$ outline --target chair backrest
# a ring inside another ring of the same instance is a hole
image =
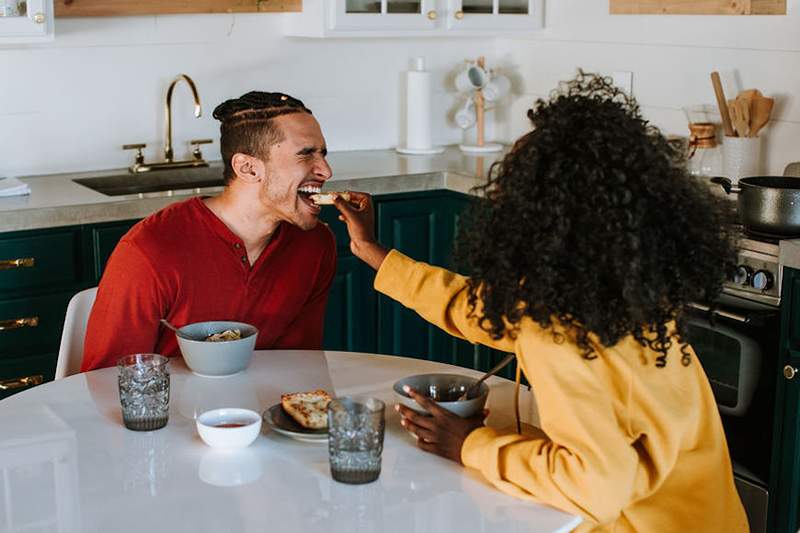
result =
[[[97,287],[93,287],[82,291],[73,296],[68,304],[55,373],[55,379],[60,379],[80,372],[80,367],[83,355],[84,341],[89,315],[96,297]]]

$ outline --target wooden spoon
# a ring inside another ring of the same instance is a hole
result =
[[[770,115],[774,105],[774,99],[767,97],[761,97],[753,99],[751,106],[750,137],[756,137],[761,129],[766,125],[770,118]]]
[[[732,137],[736,136],[731,120],[729,109],[721,83],[720,77],[718,72],[714,71],[711,74],[712,83],[720,112],[725,135]]]

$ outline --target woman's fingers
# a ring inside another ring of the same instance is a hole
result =
[[[409,420],[416,425],[430,429],[436,428],[436,422],[433,417],[418,413],[408,407],[398,404],[397,409],[403,418]]]
[[[403,390],[422,407],[435,416],[456,416],[440,406],[433,400],[419,393],[409,386],[404,386]]]
[[[426,442],[433,443],[437,441],[435,432],[428,429],[415,424],[407,419],[402,419],[401,424],[406,430],[415,435],[420,439]]]

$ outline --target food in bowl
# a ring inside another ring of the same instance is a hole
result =
[[[210,335],[206,337],[205,342],[218,342],[234,340],[241,339],[242,337],[241,330],[237,329],[228,329],[220,333],[215,333]]]
[[[261,416],[253,410],[235,408],[224,408],[207,411],[198,416],[196,420],[196,427],[201,438],[208,446],[223,448],[242,448],[248,446],[258,437],[261,427]]]
[[[485,382],[481,384],[477,392],[472,394],[463,400],[459,400],[460,396],[479,380],[475,378],[457,374],[423,374],[406,377],[394,383],[393,389],[400,403],[419,413],[427,414],[427,410],[420,405],[402,389],[407,385],[422,395],[430,398],[444,408],[461,417],[467,418],[478,415],[483,409],[488,398],[489,388]]]
[[[310,392],[304,392],[285,394],[281,394],[281,405],[284,411],[288,414],[298,423],[305,428],[312,429],[324,429],[328,427],[328,406],[332,398],[326,391],[321,389]]]

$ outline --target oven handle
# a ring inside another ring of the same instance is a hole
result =
[[[690,308],[707,313],[711,313],[714,315],[735,321],[744,324],[748,324],[752,322],[750,317],[729,311],[717,309],[713,309],[706,305],[692,302],[687,305]]]

